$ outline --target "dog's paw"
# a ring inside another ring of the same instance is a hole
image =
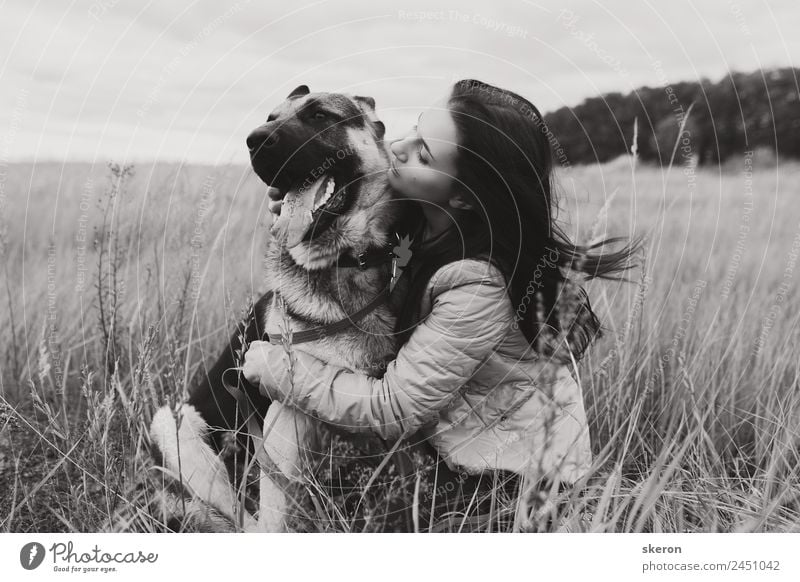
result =
[[[239,502],[229,479],[225,465],[206,440],[208,426],[193,406],[185,404],[179,409],[177,419],[170,408],[165,406],[157,411],[151,423],[150,434],[154,455],[166,474],[170,475],[173,481],[178,482],[186,496],[181,498],[181,510],[197,522],[222,529],[211,531],[230,531],[240,512],[244,512],[244,525],[253,520]],[[188,507],[186,499],[190,500]]]

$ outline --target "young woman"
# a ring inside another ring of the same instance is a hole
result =
[[[422,112],[409,135],[390,144],[390,184],[400,195],[414,200],[421,217],[412,248],[409,294],[396,326],[403,345],[380,379],[326,363],[295,349],[294,377],[290,379],[284,347],[255,341],[245,355],[244,376],[269,396],[335,425],[370,429],[387,440],[420,433],[443,461],[435,491],[451,510],[459,505],[454,499],[466,500],[463,506],[483,507],[475,497],[496,490],[498,479],[514,492],[522,477],[533,486],[554,482],[568,485],[585,475],[591,464],[591,448],[581,389],[569,372],[599,332],[599,324],[582,289],[570,294],[565,271],[571,269],[593,277],[609,277],[630,267],[639,240],[617,252],[590,252],[620,239],[610,239],[590,248],[573,245],[554,222],[555,199],[551,185],[552,159],[547,129],[537,108],[517,94],[478,81],[466,80],[456,83],[445,103]]]

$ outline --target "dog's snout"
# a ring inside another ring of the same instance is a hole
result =
[[[262,125],[250,133],[246,141],[249,150],[252,151],[262,148],[267,148],[272,147],[278,143],[279,139],[278,132],[273,128],[266,125]]]

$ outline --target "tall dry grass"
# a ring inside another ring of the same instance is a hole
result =
[[[212,364],[247,300],[263,288],[261,261],[264,224],[263,188],[245,168],[162,165],[134,168],[80,165],[22,164],[9,167],[3,184],[7,198],[4,207],[6,293],[0,309],[0,351],[0,489],[10,493],[3,496],[0,528],[5,530],[64,529],[87,531],[98,530],[150,466],[146,432],[156,406],[183,398],[198,367]]]
[[[598,214],[606,216],[598,228],[616,234],[643,230],[651,233],[645,266],[636,285],[590,284],[590,293],[609,332],[580,368],[597,457],[585,499],[595,531],[797,531],[800,527],[798,408],[798,324],[795,260],[800,249],[800,221],[792,211],[800,170],[796,163],[777,166],[761,162],[757,154],[729,162],[723,169],[697,169],[690,163],[668,169],[634,167],[634,161],[624,159],[607,167],[580,167],[562,178],[573,216],[585,227]],[[608,209],[599,213],[611,193],[617,193]]]
[[[800,175],[798,164],[768,165],[753,157],[711,170],[677,162],[671,169],[637,166],[634,159],[559,171],[564,221],[572,225],[574,239],[649,231],[646,264],[630,284],[591,282],[587,289],[607,332],[577,368],[586,400],[595,455],[595,468],[571,493],[553,522],[539,529],[615,531],[797,531],[800,518],[798,472],[798,375],[795,265],[800,229],[792,203]],[[4,284],[0,299],[0,394],[0,489],[8,492],[0,502],[0,529],[7,531],[93,531],[105,527],[119,507],[128,508],[134,530],[159,529],[161,516],[152,512],[160,478],[149,459],[146,433],[152,413],[160,403],[181,401],[197,368],[212,364],[247,302],[262,289],[260,260],[266,218],[262,188],[248,169],[163,166],[112,169],[79,165],[11,165],[5,183]],[[349,516],[334,514],[319,529],[347,530]],[[460,529],[457,521],[443,529]]]

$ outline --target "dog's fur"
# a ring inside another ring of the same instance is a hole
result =
[[[178,413],[180,428],[168,406],[158,411],[151,424],[151,439],[167,469],[177,474],[192,494],[236,523],[238,516],[245,529],[283,530],[289,504],[285,492],[263,469],[260,480],[260,507],[258,525],[249,514],[237,515],[237,497],[230,483],[237,484],[242,451],[252,450],[252,444],[240,438],[239,454],[224,459],[218,454],[228,447],[230,430],[241,436],[244,421],[234,399],[221,384],[224,371],[241,363],[242,347],[266,333],[283,333],[286,316],[294,332],[338,321],[362,308],[390,283],[389,263],[365,269],[336,267],[339,256],[388,245],[399,212],[385,178],[388,162],[383,143],[384,126],[376,118],[372,98],[330,93],[311,93],[301,85],[247,138],[253,169],[264,182],[287,192],[318,179],[321,170],[335,181],[335,194],[321,211],[313,215],[313,223],[301,242],[289,248],[273,237],[269,242],[266,257],[267,285],[283,299],[285,314],[276,299],[257,301],[248,319],[237,328],[227,349]],[[332,447],[332,439],[351,444],[347,455],[379,455],[386,447],[372,436],[342,438],[315,420],[260,395],[256,387],[244,385],[245,394],[267,430],[263,448],[288,480],[294,481],[310,458],[301,451],[322,452]],[[295,347],[324,360],[374,375],[381,375],[386,362],[394,356],[397,348],[393,335],[395,307],[402,293],[402,286],[392,294],[392,303],[383,304],[346,331]]]

